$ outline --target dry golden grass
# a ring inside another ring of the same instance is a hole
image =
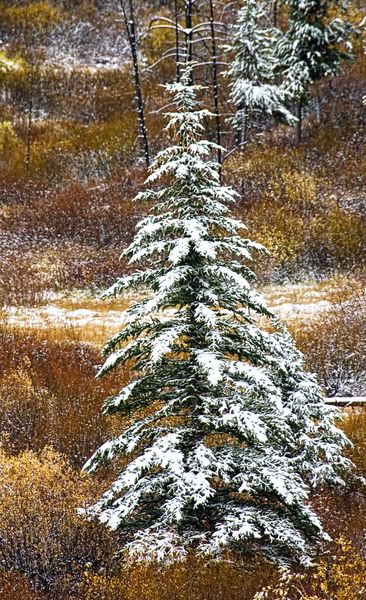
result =
[[[76,325],[66,322],[62,325],[58,325],[52,324],[41,327],[34,327],[18,326],[13,324],[9,327],[14,331],[24,336],[30,335],[39,340],[48,340],[54,342],[68,342],[83,343],[92,346],[97,350],[101,349],[106,341],[120,329],[117,325],[113,327],[107,325],[99,322],[98,324],[92,323],[84,325]],[[5,324],[7,323],[5,319]]]
[[[108,299],[109,298],[104,299],[100,297],[89,297],[79,298],[68,295],[54,302],[54,305],[69,311],[74,310],[93,310],[98,312],[98,314],[103,314],[112,311],[117,311],[124,312],[130,305],[133,300],[116,298]]]

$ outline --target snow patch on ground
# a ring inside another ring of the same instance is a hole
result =
[[[114,328],[121,324],[121,310],[102,311],[83,309],[70,310],[58,307],[54,305],[47,305],[49,306],[38,308],[9,307],[4,310],[5,321],[9,325],[19,327],[32,327],[41,329],[51,327],[71,327],[80,328],[92,325],[96,328],[100,327],[107,328]]]
[[[107,309],[104,303],[100,300],[100,309],[95,301],[92,308],[64,308],[52,303],[45,306],[29,308],[23,307],[8,307],[3,310],[3,317],[9,326],[42,328],[53,327],[71,327],[80,328],[91,326],[114,330],[122,324],[122,308],[113,308]],[[273,291],[264,294],[270,309],[282,319],[287,321],[302,318],[310,318],[331,307],[332,303],[324,298],[324,291],[317,293],[314,289],[311,296],[309,292],[302,295],[304,302],[288,302],[289,295],[284,288],[281,294],[274,296]],[[172,311],[165,311],[164,318],[168,318]],[[126,303],[130,303],[132,299],[126,299]]]
[[[70,71],[77,69],[88,69],[94,72],[101,70],[112,70],[121,69],[129,59],[129,52],[123,24],[117,21],[114,15],[106,13],[100,15],[97,23],[87,19],[83,20],[75,18],[66,21],[55,27],[47,43],[41,48],[44,56],[44,65],[60,68]]]
[[[324,300],[320,300],[315,302],[295,304],[293,303],[285,303],[270,307],[273,312],[281,318],[287,320],[291,320],[295,319],[299,317],[304,317],[308,318],[316,315],[320,312],[331,308],[332,304],[331,302]]]

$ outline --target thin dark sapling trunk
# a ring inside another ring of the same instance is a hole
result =
[[[298,120],[296,126],[296,144],[298,145],[301,143],[302,139],[302,116],[303,98],[301,97],[297,99],[296,110],[296,115]]]
[[[179,13],[178,0],[174,0],[174,8],[175,30],[175,42],[176,64],[176,81],[179,82],[180,78],[180,64],[179,41]]]
[[[144,112],[144,108],[142,94],[139,69],[137,44],[136,29],[134,13],[133,0],[128,0],[129,12],[128,16],[124,0],[119,0],[122,12],[132,56],[135,93],[137,115],[138,119],[139,135],[143,150],[146,165],[148,168],[150,164],[149,147],[148,138]]]
[[[25,169],[27,173],[30,167],[31,155],[32,133],[33,108],[33,74],[34,73],[30,72],[29,79],[29,93],[27,115],[27,129],[26,148]]]
[[[188,63],[192,61],[193,54],[192,41],[193,37],[192,16],[193,0],[185,0],[185,25],[186,47],[186,59]]]
[[[221,146],[221,128],[219,108],[219,93],[218,76],[217,53],[217,47],[215,31],[214,15],[214,11],[213,0],[209,0],[210,10],[210,23],[211,37],[212,59],[212,75],[213,79],[214,99],[214,106],[216,126],[216,140],[218,145]],[[222,160],[222,153],[221,148],[217,152],[218,162],[221,166]]]

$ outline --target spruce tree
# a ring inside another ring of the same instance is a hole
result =
[[[236,108],[236,112],[232,121],[237,134],[237,144],[241,145],[248,127],[264,117],[275,117],[289,124],[294,124],[297,120],[285,106],[290,97],[285,90],[276,83],[276,73],[279,69],[276,54],[276,45],[280,32],[276,28],[268,26],[267,22],[268,18],[264,5],[256,0],[246,0],[238,14],[232,33],[232,42],[228,49],[234,56],[226,75],[230,78],[230,98]]]
[[[278,39],[277,56],[284,81],[283,86],[297,104],[298,131],[297,138],[300,142],[301,133],[302,108],[307,99],[309,86],[327,76],[333,77],[341,72],[341,64],[343,60],[350,58],[351,45],[349,40],[352,29],[348,22],[340,17],[331,18],[331,11],[336,8],[341,12],[345,10],[345,0],[281,0],[289,9],[288,30]]]
[[[99,377],[123,365],[131,367],[132,381],[104,404],[105,415],[121,414],[129,418],[130,424],[116,437],[102,445],[84,467],[90,473],[109,461],[125,464],[110,487],[89,512],[113,529],[120,529],[127,549],[134,555],[164,560],[185,554],[190,547],[217,557],[227,548],[247,553],[259,551],[274,560],[295,559],[307,563],[314,543],[326,535],[308,502],[311,488],[325,482],[342,483],[342,471],[349,464],[341,454],[348,441],[334,423],[334,414],[322,401],[321,392],[313,376],[303,371],[302,358],[288,333],[278,323],[252,286],[254,276],[248,265],[252,253],[265,249],[244,236],[246,226],[229,214],[238,196],[231,188],[220,185],[219,164],[209,159],[216,145],[203,139],[203,121],[211,114],[198,108],[196,97],[199,87],[191,84],[189,67],[184,70],[180,82],[169,86],[178,111],[169,114],[169,129],[175,133],[178,142],[157,155],[147,182],[148,188],[135,199],[150,204],[150,214],[139,223],[135,238],[124,254],[141,269],[117,281],[107,293],[109,297],[140,289],[151,294],[135,303],[125,312],[123,329],[103,348],[106,359]],[[265,319],[270,328],[261,327]]]

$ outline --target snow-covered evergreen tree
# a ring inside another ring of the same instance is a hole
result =
[[[268,117],[276,117],[289,124],[294,124],[296,119],[286,107],[286,102],[290,97],[284,89],[275,83],[275,75],[278,70],[278,64],[276,54],[276,45],[280,32],[267,24],[268,15],[263,4],[257,0],[244,0],[244,4],[238,12],[237,19],[232,31],[232,42],[228,48],[234,57],[226,74],[230,79],[230,98],[236,108],[236,112],[233,121],[237,135],[238,143],[240,144],[246,129],[259,118]]]
[[[188,67],[177,84],[167,86],[174,95],[177,112],[169,113],[169,129],[176,133],[178,143],[161,152],[152,166],[148,190],[137,195],[137,201],[152,204],[149,216],[139,223],[134,240],[123,254],[142,269],[116,282],[106,294],[112,296],[134,290],[150,290],[152,295],[135,303],[125,313],[123,329],[109,341],[103,352],[107,357],[99,377],[124,364],[132,367],[132,381],[105,403],[104,414],[125,414],[131,422],[120,435],[102,445],[84,467],[89,472],[122,456],[127,464],[90,512],[112,528],[122,530],[128,551],[138,556],[165,559],[182,555],[191,547],[217,556],[226,548],[247,552],[259,550],[273,559],[294,558],[307,562],[311,553],[312,543],[326,535],[308,504],[310,487],[326,482],[341,483],[341,470],[349,465],[340,452],[348,441],[333,423],[333,411],[325,406],[315,378],[303,371],[302,359],[288,333],[281,328],[252,287],[253,274],[247,265],[252,252],[265,250],[244,237],[245,226],[230,215],[229,206],[235,204],[236,192],[219,184],[219,165],[209,159],[216,146],[202,138],[204,131],[202,121],[210,114],[196,106],[197,86],[191,85]],[[271,329],[261,329],[257,319],[270,321]]]
[[[349,40],[352,29],[348,22],[340,17],[330,18],[331,10],[337,8],[341,13],[345,8],[345,0],[281,0],[289,9],[288,30],[279,38],[277,46],[277,55],[283,78],[283,87],[297,103],[298,115],[298,138],[301,138],[301,109],[307,98],[309,86],[327,76],[334,76],[340,73],[342,61],[350,57],[351,44]]]

